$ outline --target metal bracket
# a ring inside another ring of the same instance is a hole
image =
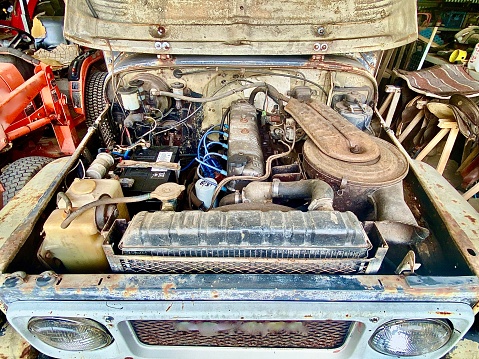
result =
[[[401,274],[404,272],[411,272],[412,275],[416,270],[420,268],[421,264],[415,262],[415,255],[414,251],[410,250],[403,259],[395,271],[396,274]]]

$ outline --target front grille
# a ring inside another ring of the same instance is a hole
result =
[[[245,347],[268,348],[296,348],[333,349],[341,347],[345,342],[353,322],[349,321],[237,321],[186,321],[164,320],[134,320],[130,323],[140,342],[147,345],[162,346],[191,346],[214,347]]]
[[[320,260],[305,260],[301,261],[287,260],[242,260],[238,258],[233,260],[225,261],[207,261],[200,259],[193,261],[187,259],[181,260],[173,260],[170,258],[146,256],[141,259],[137,259],[122,255],[119,261],[120,272],[131,273],[161,273],[165,274],[172,273],[184,274],[191,273],[213,273],[217,274],[222,273],[230,273],[234,274],[249,273],[274,274],[354,274],[363,273],[367,266],[367,259],[357,260],[346,259]]]

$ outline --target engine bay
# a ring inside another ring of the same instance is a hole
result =
[[[128,59],[108,76],[104,89],[108,110],[99,127],[103,144],[92,164],[80,162],[69,187],[58,195],[57,206],[43,226],[44,238],[37,254],[44,266],[57,272],[78,273],[116,272],[135,273],[327,273],[354,274],[396,270],[403,259],[411,255],[411,248],[428,238],[429,231],[404,200],[403,181],[408,172],[408,162],[400,150],[380,137],[380,127],[374,124],[373,109],[377,100],[377,87],[373,77],[355,59],[333,57],[321,67],[263,66],[235,67],[225,60],[221,66],[177,65],[138,66],[138,60]]]

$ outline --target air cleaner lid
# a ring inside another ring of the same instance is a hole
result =
[[[349,183],[371,187],[375,186],[380,187],[390,185],[396,183],[404,178],[408,172],[408,164],[407,160],[401,152],[393,145],[385,141],[375,137],[371,137],[378,147],[380,152],[380,156],[378,161],[374,163],[355,163],[342,161],[328,156],[321,152],[310,139],[306,141],[303,148],[304,158],[307,163],[318,172],[336,178],[340,181],[344,178]]]

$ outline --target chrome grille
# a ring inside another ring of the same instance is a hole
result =
[[[271,348],[298,348],[333,349],[341,347],[345,342],[353,322],[349,321],[226,321],[207,321],[141,320],[135,320],[130,322],[135,333],[141,343],[154,346],[186,346],[219,347],[248,347]]]

